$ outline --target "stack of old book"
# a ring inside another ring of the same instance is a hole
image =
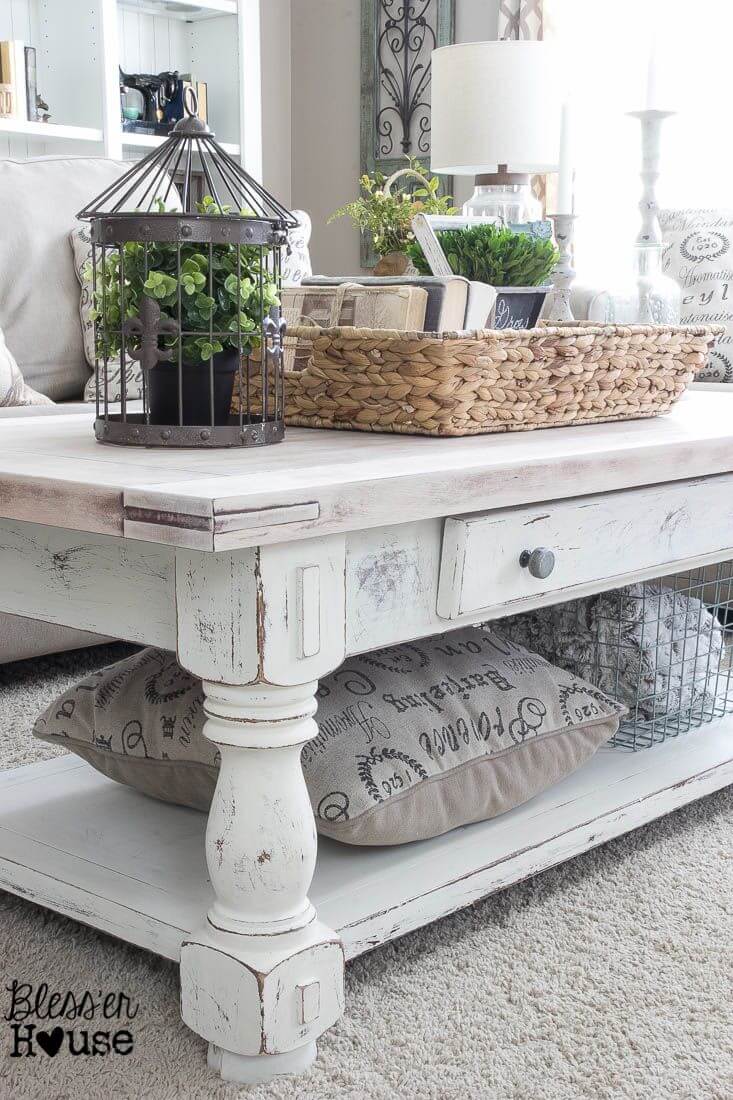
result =
[[[282,315],[290,331],[298,326],[317,326],[321,328],[352,327],[363,329],[414,332],[448,332],[485,328],[494,300],[493,289],[459,276],[376,277],[372,276],[309,276],[300,285],[283,289],[281,297]],[[286,335],[284,349],[285,370],[301,370],[306,368],[312,349],[310,340]]]
[[[24,42],[19,40],[0,41],[0,117],[37,121],[36,52],[34,47],[26,46]]]
[[[380,277],[359,275],[330,277],[324,276],[311,276],[304,279],[302,289],[334,290],[346,284],[352,286],[356,284],[375,293],[393,294],[399,289],[423,290],[426,294],[424,315],[420,324],[395,325],[390,327],[439,332],[484,328],[495,299],[493,288],[460,276],[426,276]],[[380,324],[366,325],[361,327],[389,327]],[[342,324],[352,323],[344,320]]]

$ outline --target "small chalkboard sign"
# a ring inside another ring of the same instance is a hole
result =
[[[525,288],[497,288],[497,296],[492,325],[494,329],[529,329],[535,327],[541,311],[549,286]]]

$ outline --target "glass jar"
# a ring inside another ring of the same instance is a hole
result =
[[[675,325],[680,323],[681,305],[681,290],[678,284],[662,272],[662,245],[636,246],[633,263],[628,279],[597,294],[590,302],[587,319],[598,323]]]
[[[510,173],[500,169],[498,173],[476,176],[474,193],[461,208],[464,216],[492,218],[500,218],[504,224],[520,224],[532,221],[539,221],[542,217],[542,206],[533,194],[529,175]]]

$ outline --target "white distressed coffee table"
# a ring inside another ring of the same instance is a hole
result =
[[[0,887],[180,962],[183,1020],[210,1043],[210,1063],[227,1078],[248,1082],[305,1068],[315,1055],[315,1040],[343,1013],[343,957],[348,959],[733,781],[733,718],[641,754],[603,752],[567,781],[506,816],[421,843],[385,850],[360,850],[321,841],[317,861],[314,822],[299,764],[300,747],[313,736],[316,681],[352,654],[694,565],[733,558],[733,394],[694,392],[665,419],[456,440],[290,430],[282,445],[246,452],[149,451],[100,447],[84,414],[6,421],[0,430],[0,609],[176,650],[182,665],[205,681],[208,736],[222,748],[221,774],[204,841],[204,815],[154,802],[104,779],[69,755],[0,776]],[[554,550],[556,566],[543,580],[518,564],[522,552],[540,547]]]

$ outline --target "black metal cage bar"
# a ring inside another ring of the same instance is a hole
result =
[[[251,446],[281,441],[284,432],[283,325],[280,312],[281,252],[295,223],[292,215],[219,146],[205,124],[195,117],[195,102],[187,102],[188,116],[176,124],[169,138],[88,204],[77,217],[91,222],[92,255],[88,271],[94,308],[97,369],[95,433],[100,442],[152,446]],[[111,377],[119,371],[119,407],[111,405]],[[204,197],[195,199],[194,173],[204,181]]]

